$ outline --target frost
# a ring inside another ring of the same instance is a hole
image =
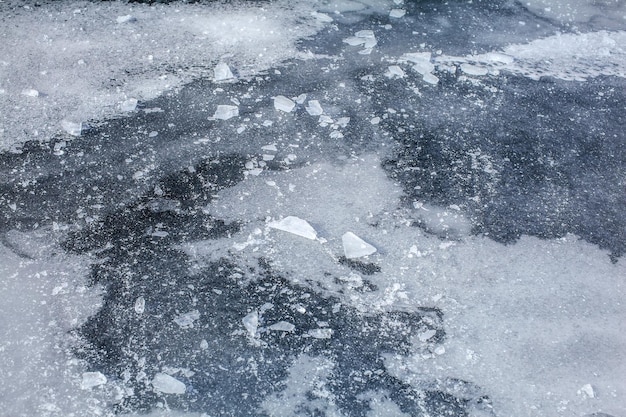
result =
[[[317,234],[315,230],[307,221],[297,217],[293,216],[289,216],[279,221],[270,222],[269,227],[280,230],[284,231],[309,239],[314,240],[317,238]]]
[[[238,106],[228,105],[218,105],[216,110],[213,116],[214,119],[225,120],[230,119],[239,115],[239,110]]]
[[[182,382],[175,378],[165,373],[157,373],[154,377],[152,381],[152,385],[155,391],[160,392],[166,394],[184,394],[186,391],[186,385]]]
[[[89,390],[97,386],[103,385],[107,383],[107,379],[106,376],[99,372],[85,372],[82,374],[81,389],[85,390]]]
[[[342,237],[343,248],[346,258],[350,259],[362,257],[370,255],[377,251],[375,247],[368,243],[363,240],[352,232],[346,232]]]
[[[279,95],[275,97],[274,98],[274,109],[289,113],[290,112],[295,108],[295,102],[285,96]]]
[[[194,321],[200,319],[200,314],[198,310],[194,310],[187,313],[182,314],[178,316],[173,321],[182,328],[184,329],[188,328],[192,328]]]
[[[214,71],[214,78],[213,78],[215,82],[219,82],[232,80],[235,78],[229,66],[225,63],[220,63],[215,66]]]
[[[319,116],[323,114],[323,110],[318,100],[311,100],[308,102],[308,106],[305,107],[305,109],[309,115],[314,116]]]

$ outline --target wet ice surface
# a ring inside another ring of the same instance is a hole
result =
[[[30,142],[18,128],[0,158],[1,310],[4,333],[0,403],[13,415],[83,415],[150,412],[198,415],[343,416],[452,415],[489,416],[625,415],[624,260],[626,240],[624,118],[626,59],[617,17],[624,7],[581,2],[552,8],[541,3],[389,2],[329,2],[301,12],[326,27],[314,37],[300,41],[300,59],[284,60],[295,50],[258,60],[247,42],[273,23],[236,5],[221,11],[220,17],[255,23],[242,37],[239,56],[212,56],[201,63],[191,53],[199,44],[187,41],[179,56],[181,80],[191,80],[188,66],[200,65],[195,80],[161,94],[129,97],[124,89],[113,98],[121,117],[97,121],[62,119],[59,107],[45,114],[58,118],[58,135]],[[186,40],[217,35],[206,28],[205,6],[113,9],[110,24],[127,25],[151,21],[158,28],[173,24],[171,12],[192,23]],[[0,85],[3,110],[21,100],[46,100],[45,88],[10,80]],[[101,13],[96,4],[56,12],[77,18]],[[97,105],[79,114],[106,114]],[[38,128],[41,119],[34,117],[24,133]],[[60,66],[54,76],[74,74]],[[178,38],[174,37],[161,39],[163,48]],[[258,43],[276,42],[270,33]]]

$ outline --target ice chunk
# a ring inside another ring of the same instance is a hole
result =
[[[119,24],[135,22],[138,20],[133,16],[131,15],[125,15],[123,16],[119,16],[116,18],[116,22]]]
[[[323,110],[318,100],[311,100],[308,102],[308,106],[305,107],[305,110],[312,116],[318,116],[323,114]]]
[[[61,121],[61,126],[65,132],[66,131],[69,134],[73,136],[80,136],[82,131],[82,123],[77,123],[69,121],[65,119]]]
[[[193,327],[194,321],[200,318],[200,314],[198,310],[194,310],[187,313],[182,314],[178,316],[173,321],[182,328],[188,328]]]
[[[429,52],[417,52],[413,53],[404,53],[400,58],[401,61],[406,61],[414,63],[414,64],[426,62],[430,62],[431,58],[431,53]]]
[[[228,105],[218,105],[216,110],[213,116],[214,119],[227,120],[234,117],[237,117],[239,114],[238,106]]]
[[[157,373],[152,381],[152,385],[155,391],[167,394],[184,394],[186,391],[186,385],[182,382],[175,378],[167,374],[163,373]]]
[[[291,332],[295,330],[295,326],[291,323],[284,321],[280,321],[268,327],[271,330],[276,331]]]
[[[370,255],[376,252],[377,250],[375,247],[364,241],[352,232],[347,232],[342,236],[342,240],[344,251],[346,258],[350,259],[362,257]]]
[[[296,96],[295,101],[296,103],[301,105],[302,104],[306,101],[307,95],[307,94],[302,93],[304,94],[300,94],[297,98]]]
[[[489,71],[487,67],[480,66],[464,63],[460,65],[461,69],[465,74],[477,76],[482,76],[487,75]]]
[[[377,45],[377,41],[374,32],[371,30],[363,30],[356,32],[354,36],[344,39],[343,42],[353,46],[363,45],[365,49],[359,52],[367,53],[371,52],[371,48]]]
[[[403,71],[401,67],[394,65],[390,66],[389,66],[385,74],[386,77],[391,78],[402,78],[405,76],[405,72]]]
[[[436,84],[439,82],[439,78],[436,76],[432,74],[428,73],[423,75],[423,80],[427,83],[432,84]]]
[[[35,89],[25,89],[20,93],[23,95],[30,97],[38,97],[39,95],[39,91]]]
[[[311,13],[311,15],[321,22],[325,23],[329,23],[333,21],[333,18],[331,17],[327,14],[319,12],[315,12],[315,11]]]
[[[390,17],[393,18],[399,18],[403,17],[406,13],[406,10],[402,9],[392,9],[389,14]]]
[[[85,390],[89,390],[94,387],[106,384],[107,380],[106,376],[99,372],[85,372],[82,374],[81,389]]]
[[[582,395],[588,398],[595,398],[596,395],[592,385],[590,384],[586,384],[580,388],[578,392],[579,395]]]
[[[436,331],[432,329],[428,329],[430,330],[426,330],[418,334],[418,338],[421,342],[425,342],[429,340],[436,335]]]
[[[293,216],[288,216],[281,220],[272,222],[269,225],[269,227],[280,230],[285,231],[309,239],[313,240],[317,238],[317,235],[315,230],[307,221],[297,217]]]
[[[244,326],[252,338],[256,336],[259,323],[259,316],[258,311],[255,310],[245,316],[242,320]]]
[[[280,95],[275,97],[274,98],[274,106],[276,110],[278,110],[286,112],[291,112],[295,107],[295,102],[290,99],[284,96]]]
[[[261,147],[262,150],[272,152],[277,152],[277,148],[276,145],[272,144],[268,145],[265,145]]]
[[[120,104],[120,108],[122,112],[128,112],[135,111],[138,103],[138,100],[134,98],[131,98],[124,101]]]
[[[316,328],[318,329],[313,329],[308,331],[307,334],[310,338],[311,337],[318,339],[328,339],[332,338],[333,330],[329,328]]]
[[[135,300],[134,309],[137,314],[143,314],[145,310],[145,301],[144,297],[140,296]]]
[[[235,78],[231,70],[227,64],[225,63],[219,63],[215,66],[214,71],[214,81],[216,82],[232,80]]]

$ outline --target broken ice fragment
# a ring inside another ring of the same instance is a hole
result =
[[[92,389],[94,387],[106,384],[107,380],[106,376],[99,372],[85,372],[82,374],[81,389],[86,390]]]
[[[226,63],[219,63],[215,66],[214,71],[214,81],[216,82],[232,80],[235,78],[232,72],[229,67]]]
[[[122,112],[130,112],[135,111],[138,103],[138,100],[134,98],[130,98],[130,99],[124,101],[120,104],[120,108]]]
[[[254,338],[256,336],[259,322],[259,313],[255,310],[245,316],[242,320],[244,326],[248,332],[250,336]]]
[[[364,241],[352,232],[347,232],[342,236],[342,240],[344,251],[345,257],[349,259],[357,258],[367,256],[373,254],[378,250],[375,247]]]
[[[317,236],[315,229],[306,221],[297,217],[293,216],[289,216],[279,221],[270,222],[269,227],[280,230],[288,232],[308,239],[315,240]]]
[[[186,391],[186,386],[184,383],[169,375],[164,373],[157,373],[152,381],[152,385],[155,391],[167,394],[184,394]]]
[[[428,329],[430,330],[427,330],[418,334],[418,338],[421,342],[425,342],[429,340],[434,336],[436,335],[436,331],[432,329]]]
[[[323,110],[318,100],[310,100],[305,108],[309,115],[314,116],[318,116],[323,114]]]
[[[218,105],[216,110],[213,116],[214,119],[227,120],[231,118],[239,115],[238,107],[231,105]]]
[[[591,384],[586,384],[580,388],[578,392],[579,395],[582,395],[587,397],[588,398],[595,398],[595,392]]]
[[[144,297],[140,296],[135,300],[134,309],[137,314],[143,314],[145,310],[145,301]]]
[[[487,75],[489,71],[488,68],[480,66],[464,63],[460,66],[461,69],[465,74],[477,76],[482,76]]]
[[[284,321],[280,321],[268,327],[271,330],[276,331],[291,332],[295,330],[295,326],[291,323]]]
[[[25,89],[20,93],[23,95],[30,97],[38,97],[39,95],[39,91],[34,89]]]
[[[290,99],[284,96],[280,95],[275,97],[274,98],[274,106],[276,110],[278,110],[290,113],[295,107],[295,102]]]
[[[311,337],[318,339],[328,339],[332,338],[333,330],[329,328],[316,328],[318,329],[309,330],[307,333],[308,336]]]
[[[198,310],[194,310],[187,313],[182,314],[178,316],[174,319],[174,322],[179,325],[182,329],[193,327],[194,321],[200,318],[200,314]]]
[[[402,78],[405,76],[405,72],[403,71],[401,67],[394,65],[390,66],[389,66],[385,74],[384,75],[389,78]]]
[[[326,23],[332,22],[333,20],[334,19],[327,14],[319,12],[315,12],[315,11],[311,13],[311,15],[321,22]]]
[[[406,10],[402,9],[392,9],[389,14],[390,17],[395,18],[399,18],[403,17],[406,13]]]
[[[430,84],[438,84],[439,80],[440,79],[436,76],[432,74],[428,73],[423,75],[423,81]]]
[[[69,121],[65,119],[61,121],[61,126],[65,132],[66,131],[69,134],[73,136],[80,136],[82,131],[82,123],[77,123]]]
[[[307,95],[308,94],[300,94],[299,96],[295,98],[295,102],[300,105],[303,104],[306,99]]]
[[[119,16],[116,18],[116,22],[119,24],[128,23],[137,21],[137,19],[131,15],[126,15],[124,16]]]

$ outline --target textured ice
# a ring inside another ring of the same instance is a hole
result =
[[[239,110],[238,106],[230,105],[218,105],[216,110],[213,116],[213,118],[221,120],[226,120],[230,119],[239,115]]]
[[[313,227],[305,220],[294,216],[289,216],[278,221],[274,221],[269,223],[269,227],[280,230],[284,231],[309,239],[313,240],[317,238],[317,233]]]
[[[91,389],[97,386],[103,385],[107,383],[107,379],[106,376],[99,372],[85,372],[82,374],[81,389],[86,390]]]
[[[345,257],[349,259],[357,258],[371,255],[377,251],[375,247],[368,243],[363,240],[352,232],[346,232],[342,237],[342,241]]]
[[[157,373],[154,377],[152,381],[152,385],[155,391],[160,392],[166,394],[175,394],[180,395],[186,393],[186,385],[182,382],[175,378],[165,373]]]
[[[281,111],[286,112],[290,112],[294,109],[296,105],[294,101],[282,95],[277,95],[279,96],[274,97],[274,108]]]
[[[222,62],[217,64],[214,69],[214,81],[218,82],[225,81],[233,80],[235,78],[228,64]]]

